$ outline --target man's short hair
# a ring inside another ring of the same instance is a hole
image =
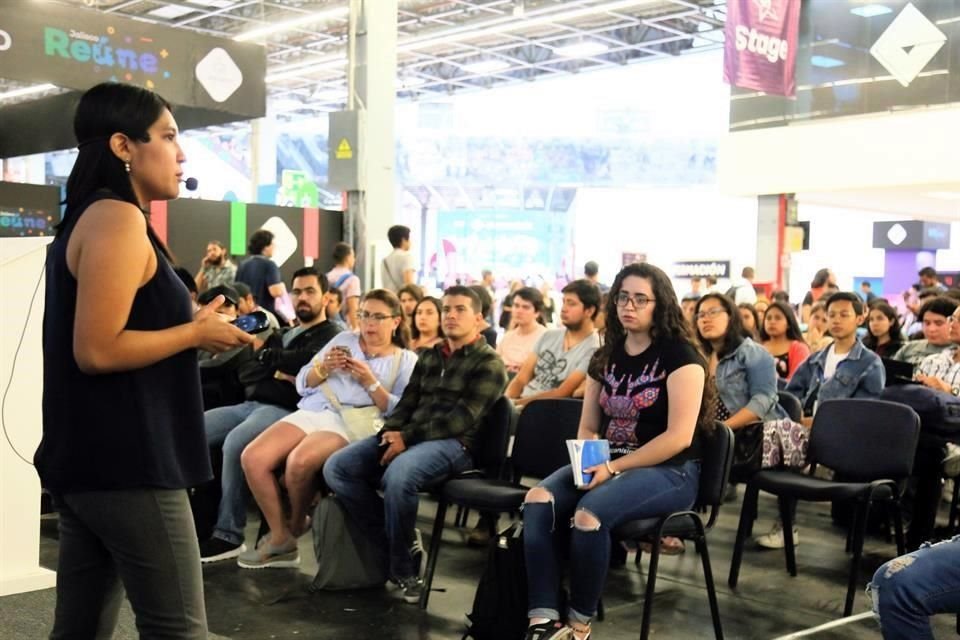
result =
[[[409,227],[402,225],[394,225],[388,229],[388,238],[391,244],[395,248],[399,248],[405,240],[409,240],[411,231]]]
[[[593,277],[597,275],[599,271],[599,266],[597,262],[591,260],[585,263],[584,268],[584,273],[586,276]]]
[[[175,267],[173,270],[187,288],[190,293],[196,294],[198,290],[195,279],[190,273],[189,271],[182,267]]]
[[[488,315],[493,304],[492,298],[484,286],[480,285],[470,285],[470,289],[478,296],[481,302],[481,312],[484,317]]]
[[[746,279],[751,279],[755,277],[755,271],[753,267],[747,266],[742,269],[741,276]]]
[[[353,251],[351,245],[345,242],[337,242],[334,246],[332,257],[336,264],[341,264],[350,256]]]
[[[829,307],[836,302],[847,301],[851,303],[857,315],[862,315],[863,311],[863,301],[860,296],[853,292],[838,291],[838,292],[832,294],[826,299],[825,309],[829,312]]]
[[[865,280],[861,282],[861,287],[864,287],[871,288],[872,286],[870,281]]]
[[[229,285],[237,292],[238,298],[245,298],[252,295],[252,291],[246,283],[238,281],[233,282]]]
[[[918,319],[922,322],[925,314],[929,312],[941,315],[945,317],[950,317],[954,312],[958,305],[958,301],[946,296],[939,296],[925,302],[920,308],[917,315]]]
[[[291,288],[294,280],[301,277],[307,277],[314,276],[318,279],[322,293],[326,293],[330,290],[328,277],[313,266],[301,268],[295,271],[292,277]]]
[[[488,275],[491,276],[493,275],[492,271],[488,269],[485,269],[481,271],[481,277],[485,279]]]
[[[267,248],[274,241],[274,234],[268,230],[264,229],[259,229],[250,236],[248,243],[248,253],[251,255],[261,255],[265,248]]]
[[[219,295],[223,295],[226,303],[236,306],[238,302],[238,293],[232,286],[226,285],[219,285],[209,289],[198,296],[198,303],[202,305],[208,304]]]
[[[709,275],[705,278],[707,284],[710,286],[713,286],[717,284],[717,279],[715,276]]]
[[[339,288],[334,287],[327,292],[332,296],[337,298],[337,303],[342,305],[343,301],[343,294]]]
[[[593,307],[594,311],[591,315],[591,319],[595,319],[600,310],[601,294],[598,286],[591,282],[585,279],[579,279],[571,282],[562,288],[561,293],[565,294],[569,293],[577,296],[584,308]]]
[[[934,287],[927,287],[921,289],[918,294],[918,298],[922,299],[940,296],[941,292],[938,288]]]
[[[458,285],[450,286],[444,291],[443,296],[461,296],[468,297],[471,301],[471,305],[475,313],[482,313],[482,303],[477,293],[468,286]]]
[[[924,277],[937,278],[938,276],[937,271],[932,267],[928,266],[921,269],[918,273],[919,276]]]

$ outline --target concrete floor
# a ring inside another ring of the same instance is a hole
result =
[[[463,532],[447,527],[428,612],[403,602],[393,587],[356,592],[306,593],[316,566],[310,537],[301,539],[301,568],[252,571],[240,569],[231,560],[204,567],[209,630],[213,636],[244,640],[295,638],[338,639],[426,640],[460,638],[482,568],[486,551],[463,545]],[[848,565],[844,532],[831,526],[828,505],[801,504],[799,509],[800,543],[797,559],[799,576],[792,578],[785,571],[782,551],[762,551],[748,544],[737,591],[733,592],[725,585],[739,512],[739,502],[725,505],[715,528],[708,536],[725,636],[734,639],[769,639],[841,617]],[[712,629],[699,560],[691,545],[685,555],[661,560],[650,638],[663,639],[711,638]],[[607,619],[594,625],[593,640],[617,640],[638,637],[646,563],[638,570],[631,555],[625,567],[612,570],[604,594]],[[53,593],[49,591],[0,598],[0,615],[7,640],[40,638],[46,634],[52,617]],[[895,546],[871,537],[866,544],[861,576],[864,585],[880,563],[895,555]],[[877,626],[871,618],[814,636],[819,640],[880,638]],[[41,563],[55,568],[57,549],[55,518],[46,518],[42,526]],[[763,533],[772,521],[776,505],[772,498],[761,495],[761,518],[755,529]],[[939,638],[954,637],[953,616],[935,617],[935,632]],[[128,610],[123,616],[115,638],[135,637]],[[429,532],[433,506],[427,501],[421,507],[421,530]],[[854,613],[868,610],[869,604],[862,591],[857,594]],[[249,524],[247,539],[252,542],[257,523]]]

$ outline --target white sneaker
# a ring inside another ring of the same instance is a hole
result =
[[[770,549],[782,549],[785,545],[782,526],[782,522],[778,519],[774,524],[769,533],[756,537],[755,540],[756,544],[762,547]],[[794,526],[793,535],[794,546],[799,546],[798,529]]]

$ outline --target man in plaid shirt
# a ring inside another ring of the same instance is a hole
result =
[[[469,287],[455,286],[445,290],[442,302],[442,322],[446,340],[421,354],[401,399],[378,435],[354,443],[334,454],[325,464],[324,477],[327,484],[354,519],[362,526],[375,546],[389,556],[389,574],[400,584],[406,602],[418,603],[423,587],[414,559],[421,550],[416,540],[415,523],[420,491],[432,481],[462,472],[473,466],[471,452],[476,445],[483,418],[503,392],[506,382],[505,367],[500,357],[478,333],[482,324],[481,301]]]

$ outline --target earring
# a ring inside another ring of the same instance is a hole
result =
[[[124,166],[127,173],[129,174],[131,170],[131,166],[129,161],[125,162],[124,161]]]

